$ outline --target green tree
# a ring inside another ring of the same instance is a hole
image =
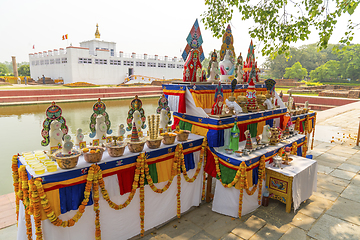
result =
[[[9,73],[9,71],[6,65],[2,63],[0,63],[0,75],[2,75],[2,76],[8,73]]]
[[[339,59],[340,63],[339,69],[343,78],[348,79],[350,79],[354,81],[360,78],[360,44],[354,44],[356,45],[349,46],[336,53]]]
[[[298,48],[291,47],[289,51],[289,56],[285,56],[285,54],[279,55],[274,58],[268,57],[265,64],[270,70],[271,75],[272,75],[276,78],[280,78],[284,76],[285,72],[285,68],[289,68],[296,62],[300,62],[303,67],[309,72],[324,64],[330,60],[339,60],[338,56],[333,52],[332,48],[336,47],[341,50],[342,46],[336,45],[329,45],[329,48],[318,51],[317,50],[316,44],[310,44],[308,45],[304,45]]]
[[[347,14],[352,15],[348,23],[345,33],[340,42],[349,45],[353,39],[354,30],[359,25],[352,22],[351,18],[357,19],[355,12],[360,0],[326,0],[322,1],[304,0],[285,1],[277,0],[273,1],[263,0],[243,0],[239,1],[221,0],[204,0],[208,10],[201,15],[206,29],[210,29],[215,37],[220,38],[224,33],[227,24],[231,22],[234,12],[239,12],[243,20],[251,19],[255,22],[254,26],[249,28],[249,33],[252,38],[256,38],[264,44],[262,51],[263,55],[275,57],[283,53],[287,53],[290,48],[290,43],[294,43],[300,40],[305,40],[309,38],[311,27],[317,30],[319,37],[318,45],[320,49],[325,49],[336,25],[339,18],[343,15]]]
[[[310,77],[312,81],[320,82],[329,81],[335,82],[340,80],[341,76],[341,74],[339,70],[340,66],[340,62],[339,61],[331,60],[318,67],[310,72]]]
[[[19,76],[30,76],[30,69],[29,64],[24,64],[26,65],[20,65],[22,66],[18,67],[18,72]]]
[[[295,79],[303,79],[308,73],[306,69],[302,67],[301,63],[300,62],[296,62],[291,68],[287,68],[285,69],[285,73],[284,77],[286,78]]]

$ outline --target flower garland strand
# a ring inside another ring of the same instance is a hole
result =
[[[240,164],[239,168],[240,170],[240,179],[241,177],[240,186],[239,202],[239,206],[238,215],[240,219],[242,215],[243,194],[243,190],[245,187],[244,185],[246,177],[246,165],[244,161]]]
[[[230,188],[236,184],[239,180],[241,175],[241,164],[239,167],[236,173],[235,177],[232,182],[228,184],[224,184],[222,181],[220,168],[219,165],[219,157],[214,154],[213,153],[215,161],[216,169],[217,176],[218,176],[221,183],[225,188]]]
[[[43,188],[42,183],[40,178],[35,179],[34,185],[35,183],[37,190],[37,191],[41,200],[41,204],[45,212],[47,217],[53,225],[58,226],[66,227],[70,227],[74,225],[82,216],[85,210],[85,206],[86,206],[89,200],[90,192],[91,190],[94,177],[94,169],[98,165],[92,165],[89,169],[87,177],[87,180],[84,193],[84,198],[80,205],[78,210],[74,216],[74,217],[67,221],[64,221],[58,218],[55,214],[50,205],[46,195]]]
[[[307,146],[307,141],[308,139],[306,135],[305,138],[302,151],[302,157],[306,158],[304,157],[306,157],[307,149],[308,149]]]
[[[100,220],[99,199],[99,183],[98,181],[99,175],[102,175],[100,167],[98,165],[94,165],[98,167],[94,167],[94,176],[92,188],[93,188],[93,199],[94,201],[93,208],[95,212],[95,238],[96,240],[100,240],[101,238]]]
[[[32,214],[34,217],[35,226],[36,232],[36,239],[39,240],[43,239],[43,237],[41,225],[41,220],[40,199],[38,194],[36,185],[34,183],[34,179],[30,179],[32,180],[29,180],[29,184],[31,192],[31,198]]]
[[[141,232],[141,236],[144,236],[144,221],[145,211],[144,213],[145,208],[144,204],[145,198],[144,190],[145,176],[145,169],[144,171],[145,163],[145,155],[144,153],[140,153],[139,158],[138,156],[137,160],[140,161],[140,173],[141,173],[139,182],[140,184],[140,222]]]
[[[145,170],[145,174],[148,184],[153,191],[157,193],[162,193],[168,190],[173,181],[173,178],[176,176],[177,172],[177,162],[175,161],[173,161],[172,169],[171,172],[171,176],[167,183],[162,189],[158,189],[155,185],[150,174],[149,166],[148,165],[146,161],[147,161],[146,155],[144,160],[145,162],[144,166]]]
[[[202,194],[202,200],[205,200],[205,196],[206,180],[206,175],[205,168],[207,161],[207,147],[208,143],[207,142],[207,138],[205,137],[202,144],[202,148],[200,154],[200,159],[204,158],[203,162],[204,160],[203,168],[204,168],[203,173],[203,177]]]
[[[17,221],[18,223],[19,209],[19,198],[18,194],[19,190],[19,182],[18,157],[17,155],[13,155],[12,160],[12,169],[13,183],[15,195],[16,211],[16,215]]]
[[[175,152],[175,160],[177,163],[177,190],[178,188],[177,197],[177,217],[180,218],[181,216],[181,201],[180,197],[181,193],[181,171],[180,152],[178,148],[181,148],[178,146],[183,146],[180,144],[177,145]]]
[[[317,113],[315,112],[313,123],[313,127],[312,132],[313,130],[312,135],[311,151],[312,149],[313,151],[314,138],[315,132],[316,118]]]
[[[19,169],[18,170],[20,176],[19,187],[19,191],[21,191],[20,195],[24,205],[25,219],[27,232],[27,236],[29,240],[33,239],[32,238],[32,229],[31,218],[29,212],[29,203],[30,205],[29,196],[29,190],[27,174],[26,169],[24,165],[21,165]]]

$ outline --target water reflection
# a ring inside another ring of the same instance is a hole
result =
[[[1,155],[0,162],[0,176],[2,176],[3,184],[0,184],[0,195],[13,192],[11,165],[11,159],[14,154],[26,151],[41,150],[48,150],[49,147],[42,147],[41,144],[42,139],[41,134],[42,124],[46,117],[44,112],[51,104],[39,104],[35,105],[13,106],[6,106],[0,107],[0,122],[2,137],[0,148]],[[69,128],[69,133],[74,141],[76,128],[82,128],[85,136],[84,140],[88,142],[92,140],[89,137],[90,130],[89,125],[90,121],[90,117],[93,112],[92,107],[95,102],[76,102],[74,103],[59,103],[58,105],[62,108],[63,112],[62,116],[66,119],[67,124]],[[131,99],[126,100],[104,100],[107,107],[106,111],[108,112],[111,123],[111,129],[116,133],[119,124],[123,123],[125,125]],[[141,98],[143,102],[143,107],[146,115],[155,114],[158,98]]]

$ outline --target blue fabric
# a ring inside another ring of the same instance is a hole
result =
[[[186,168],[187,172],[188,171],[195,168],[195,164],[194,160],[193,153],[189,153],[191,154],[184,155],[184,160]]]
[[[297,148],[297,154],[298,156],[302,156],[302,147],[303,146]]]
[[[77,185],[61,188],[59,190],[60,202],[61,214],[63,214],[71,210],[77,210],[79,207],[84,198],[84,194],[86,183],[82,183]],[[93,203],[92,196],[92,192],[91,192],[87,206],[92,205]]]
[[[252,173],[253,183],[255,186],[258,182],[258,169],[260,168],[257,167],[251,170],[254,171]]]
[[[219,147],[224,146],[224,130],[215,130],[209,129],[207,135],[208,146],[211,147]]]
[[[189,90],[194,88],[194,85],[192,84],[183,84],[185,85],[179,84],[164,84],[162,85],[163,89],[166,88],[165,90],[185,90],[185,88],[188,88]],[[209,90],[215,90],[217,86],[217,84],[213,84],[215,85],[196,85],[196,90],[194,91]],[[235,89],[247,89],[249,85],[245,84],[237,84]],[[223,86],[222,84],[223,90],[225,90],[231,89],[231,84],[224,84]],[[265,84],[255,84],[255,88],[266,88]]]
[[[313,159],[313,155],[306,155],[306,158],[311,159]]]
[[[183,113],[173,112],[173,116],[176,117],[180,118],[180,120],[186,120],[191,122],[205,124],[209,124],[214,125],[222,129],[222,125],[231,124],[235,123],[235,117],[225,117],[220,119],[214,118],[205,118],[189,115]],[[263,117],[271,117],[276,114],[284,113],[288,110],[285,108],[281,108],[279,109],[273,110],[269,110],[262,112],[258,112],[241,115],[239,115],[236,117],[239,124],[243,121],[247,121],[253,119],[257,119]],[[225,127],[227,128],[231,128],[230,125],[229,127]],[[205,126],[203,127],[207,128],[209,127]],[[269,120],[272,121],[274,120]],[[273,125],[272,123],[271,126]]]
[[[237,157],[233,155],[232,154],[230,158],[228,155],[225,155],[221,152],[217,150],[220,150],[209,146],[210,151],[215,154],[220,158],[225,161],[234,166],[238,166],[240,165],[242,161],[237,158]],[[274,150],[266,153],[263,155],[266,157],[272,156],[272,155],[276,154],[281,147],[285,149],[285,147],[291,147],[293,143],[288,143],[290,144],[278,144]],[[261,156],[257,156],[249,160],[245,161],[246,166],[249,166],[259,161]],[[298,145],[305,141],[305,136],[301,135],[298,135],[299,138],[296,141]],[[298,147],[297,155],[301,156],[302,154],[302,147]]]
[[[273,119],[268,119],[270,120],[266,120],[266,124],[264,125],[270,125],[268,126],[273,127]]]

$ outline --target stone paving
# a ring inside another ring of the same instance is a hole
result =
[[[256,240],[260,239],[273,240],[279,240],[336,239],[360,239],[360,148],[354,146],[353,140],[349,140],[332,144],[329,139],[325,141],[315,141],[313,150],[309,152],[318,163],[318,172],[317,191],[307,200],[301,204],[299,209],[295,212],[286,213],[285,204],[271,199],[268,207],[260,207],[255,211],[240,218],[234,218],[212,212],[210,203],[203,203],[184,214],[180,219],[175,219],[162,226],[147,231],[143,239],[138,236],[131,239],[157,240],[178,239],[219,239],[226,240],[245,239]],[[0,229],[0,239],[16,239],[16,225]],[[338,113],[334,113],[339,121],[346,121],[339,116],[340,108]],[[322,133],[321,129],[316,131],[316,137]],[[324,122],[319,121],[319,126]],[[360,109],[360,102],[358,108]]]

